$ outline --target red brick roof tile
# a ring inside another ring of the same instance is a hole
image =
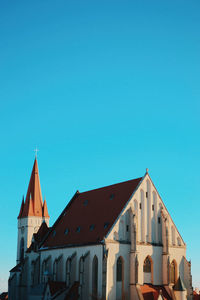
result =
[[[124,207],[139,184],[142,178],[139,178],[132,180],[93,190],[81,193],[77,192],[62,213],[53,226],[51,231],[48,235],[42,246],[45,247],[54,247],[85,244],[95,244],[100,242],[106,236],[109,231]]]
[[[163,299],[165,300],[172,300],[171,296],[169,295],[164,286],[157,286],[149,284],[144,284],[144,285],[140,287],[144,300],[157,300],[161,292]]]
[[[55,281],[50,281],[48,282],[49,288],[51,295],[52,296],[59,292],[60,291],[62,291],[66,289],[66,284],[65,282]]]

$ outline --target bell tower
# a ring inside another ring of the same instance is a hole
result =
[[[30,245],[31,245],[32,239],[33,234],[36,233],[43,222],[46,222],[47,226],[49,226],[49,217],[46,200],[45,199],[43,203],[40,184],[38,167],[37,158],[35,158],[27,193],[25,201],[23,197],[20,212],[18,218],[18,234],[17,257],[17,264],[23,260],[25,252]]]

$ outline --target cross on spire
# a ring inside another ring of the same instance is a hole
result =
[[[34,150],[35,154],[35,158],[37,158],[37,152],[39,152],[39,150],[36,145],[36,148]]]

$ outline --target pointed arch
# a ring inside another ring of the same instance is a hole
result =
[[[120,300],[124,299],[123,298],[124,292],[124,260],[122,256],[118,257],[116,264],[116,294],[117,298],[115,299]]]
[[[55,258],[53,265],[53,280],[56,281],[57,279],[57,261]]]
[[[148,255],[145,259],[143,265],[143,271],[144,277],[143,276],[144,280],[143,278],[144,283],[149,283],[153,284],[153,261],[151,257],[151,256]]]
[[[84,277],[84,260],[83,256],[81,256],[79,262],[79,289],[80,299],[83,299],[83,293]]]
[[[97,299],[98,285],[98,259],[96,255],[95,255],[93,259],[92,266],[92,296],[94,300]]]
[[[106,290],[107,274],[107,254],[109,253],[105,252],[104,255],[102,265],[102,297],[105,298],[106,298]]]
[[[175,284],[177,280],[177,263],[175,259],[173,259],[170,265],[170,284]]]
[[[65,273],[66,277],[65,275],[66,279],[66,286],[69,287],[71,283],[71,275],[70,277],[71,273],[71,258],[68,258],[66,262],[66,264],[65,268],[66,274]]]

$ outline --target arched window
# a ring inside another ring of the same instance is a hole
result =
[[[98,260],[96,254],[93,259],[92,268],[92,293],[93,299],[97,299],[98,283]]]
[[[53,280],[56,281],[57,279],[57,262],[55,259],[53,266]]]
[[[117,261],[117,281],[122,281],[122,260],[120,256]]]
[[[144,261],[143,267],[144,279],[144,283],[152,283],[153,279],[152,281],[152,263],[153,263],[151,258],[148,256],[147,256]]]
[[[150,257],[146,257],[145,262],[144,260],[143,270],[144,272],[151,273],[151,262],[149,258]]]
[[[79,289],[80,299],[83,299],[83,293],[84,277],[84,259],[82,256],[79,261]]]
[[[71,283],[71,275],[70,277],[71,273],[71,260],[69,257],[66,262],[66,283],[67,287],[69,287]]]
[[[175,284],[176,280],[176,265],[177,265],[175,261],[176,260],[173,260],[170,265],[170,282],[171,284]]]
[[[41,275],[42,281],[43,283],[47,281],[48,280],[51,273],[52,272],[51,267],[51,256],[48,256],[47,258],[43,260],[42,265],[42,271]]]
[[[107,269],[107,259],[106,254],[103,259],[102,274],[102,294],[103,298],[106,298],[106,285]]]
[[[24,258],[24,238],[21,238],[20,245],[20,263]]]
[[[116,292],[117,300],[121,300],[123,299],[124,279],[124,263],[122,258],[121,256],[117,259],[116,274],[116,282],[117,280],[116,288]]]

